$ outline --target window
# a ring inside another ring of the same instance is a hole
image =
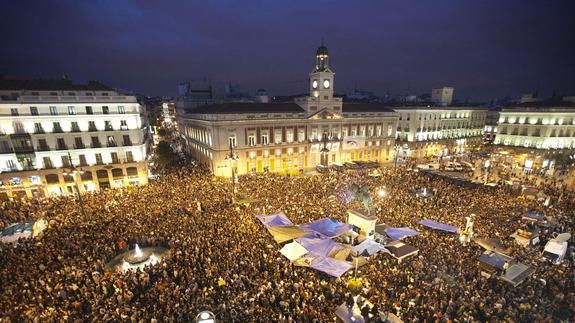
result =
[[[269,156],[269,150],[264,150],[263,152],[263,156],[264,158],[268,158]]]
[[[250,151],[248,156],[249,156],[250,159],[255,159],[256,157],[256,152],[254,151]]]
[[[86,111],[86,114],[92,115],[93,114],[93,110],[91,106],[87,106],[85,107]]]
[[[92,148],[101,148],[101,143],[100,145],[99,138],[96,136],[92,136],[91,138],[91,142]]]
[[[248,135],[248,145],[251,146],[255,146],[256,142],[256,139],[255,134],[252,133]]]
[[[275,149],[275,155],[276,157],[280,157],[281,155],[281,149]]]
[[[74,148],[77,149],[83,149],[85,148],[81,137],[75,137],[74,140],[75,140],[75,144]]]
[[[58,115],[57,107],[55,106],[51,106],[49,107],[50,115]]]
[[[293,154],[293,148],[291,147],[290,146],[287,150],[287,152],[288,156],[294,155]]]
[[[40,134],[45,132],[44,131],[41,123],[34,123],[34,130],[36,134]]]
[[[123,106],[118,106],[118,113],[121,114],[125,114],[125,107]]]
[[[103,164],[103,161],[101,153],[97,153],[95,154],[96,164],[102,165],[100,164]]]
[[[294,136],[293,129],[287,129],[286,134],[286,140],[288,143],[292,143],[294,140]]]
[[[102,113],[105,114],[109,114],[109,107],[107,106],[102,106]]]
[[[19,114],[18,109],[16,108],[11,108],[11,115],[14,116],[18,116]]]
[[[131,140],[129,135],[123,135],[123,145],[126,146],[130,146],[132,145]]]
[[[133,162],[134,160],[133,155],[131,151],[126,151],[126,162]]]
[[[69,167],[67,168],[71,167],[70,159],[68,155],[63,155],[61,156],[62,166],[65,167]]]
[[[63,131],[59,122],[53,122],[53,132],[56,133],[62,133]]]
[[[125,120],[121,120],[120,123],[120,129],[123,130],[128,130],[127,121]]]
[[[66,143],[65,145],[65,140],[62,138],[57,138],[57,149],[60,150],[66,150],[67,148]]]
[[[73,106],[68,106],[68,114],[71,115],[76,115],[76,108]]]
[[[110,131],[113,130],[112,124],[111,121],[105,121],[105,129],[106,131]]]
[[[76,93],[74,92],[68,92],[68,95],[71,96],[76,96]]]
[[[108,136],[107,139],[107,143],[108,147],[116,147],[117,145],[115,141],[115,140],[114,136]]]
[[[95,124],[95,121],[89,121],[89,129],[87,130],[92,131],[97,131],[97,128]]]
[[[228,142],[228,144],[232,147],[236,147],[236,138],[235,134],[231,134],[233,135],[229,135]]]
[[[118,164],[120,162],[118,157],[117,152],[111,152],[111,157],[112,163]]]
[[[298,128],[298,140],[299,142],[303,142],[305,139],[305,130],[304,128],[300,128],[299,130]]]
[[[80,132],[80,129],[78,123],[76,121],[72,121],[71,124],[71,131],[74,132]]]
[[[86,158],[84,154],[80,154],[79,157],[79,162],[80,166],[87,166],[87,163]]]
[[[38,111],[37,107],[30,107],[30,114],[34,116],[37,116],[38,115]]]
[[[276,144],[280,144],[282,141],[282,136],[281,129],[275,129],[274,132],[274,143]]]
[[[50,157],[43,157],[43,167],[46,168],[53,168],[52,162]]]
[[[49,150],[49,145],[48,147],[46,139],[39,139],[38,142],[38,149],[41,151],[45,151]]]
[[[269,137],[268,133],[262,133],[261,138],[261,143],[264,145],[268,145],[269,143]]]

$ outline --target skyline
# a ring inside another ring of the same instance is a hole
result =
[[[4,13],[0,25],[6,47],[0,54],[0,75],[58,78],[65,74],[75,81],[98,80],[111,86],[148,95],[176,95],[178,83],[184,80],[207,78],[223,82],[238,83],[245,92],[264,87],[272,95],[290,95],[307,92],[307,74],[312,70],[314,53],[323,39],[330,52],[330,61],[335,73],[335,89],[337,93],[349,93],[355,87],[378,94],[427,93],[434,87],[453,86],[457,100],[485,101],[495,97],[514,96],[538,90],[544,95],[574,93],[575,65],[570,56],[574,37],[575,23],[570,16],[575,4],[565,1],[557,1],[543,6],[519,1],[478,3],[456,1],[410,4],[405,3],[364,1],[359,8],[353,3],[334,1],[275,3],[260,1],[237,3],[231,1],[195,2],[171,2],[169,6],[143,1],[54,2],[14,1],[0,4],[0,11]]]

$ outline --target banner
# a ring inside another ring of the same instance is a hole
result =
[[[345,136],[342,141],[342,149],[345,150],[361,149],[365,147],[365,136]]]

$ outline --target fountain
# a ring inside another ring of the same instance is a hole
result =
[[[133,252],[133,253],[125,257],[124,260],[128,263],[132,265],[140,264],[141,263],[146,261],[151,257],[147,254],[144,254],[138,245],[137,243]]]
[[[136,244],[134,250],[129,250],[118,255],[107,264],[107,271],[117,271],[126,272],[130,270],[144,270],[145,267],[152,266],[160,262],[165,257],[169,256],[169,252],[167,249],[159,247],[150,247],[140,248],[138,244]]]

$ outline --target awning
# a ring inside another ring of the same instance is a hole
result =
[[[380,251],[384,250],[385,248],[384,246],[370,239],[365,239],[364,241],[357,245],[353,247],[352,248],[353,253],[356,255],[363,255],[370,256],[375,254]]]
[[[331,239],[319,239],[306,237],[302,237],[295,240],[300,244],[312,254],[316,256],[321,256],[326,257],[336,250],[340,249],[340,244],[336,242]]]

